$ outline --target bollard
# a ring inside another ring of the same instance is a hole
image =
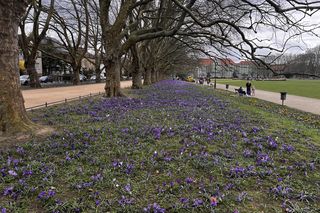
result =
[[[281,94],[280,98],[282,102],[282,105],[284,105],[284,100],[286,100],[286,98],[287,92],[280,92],[280,96]]]
[[[226,90],[228,90],[229,86],[229,84],[226,84]]]
[[[48,107],[48,103],[46,101],[45,106],[46,107]]]
[[[65,103],[67,103],[67,98],[65,98]]]

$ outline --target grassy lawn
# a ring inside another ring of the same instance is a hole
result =
[[[284,91],[288,92],[288,94],[301,96],[320,99],[320,80],[289,80],[285,81],[252,81],[252,82],[256,89],[261,90],[263,90],[275,92],[280,92]],[[246,81],[244,80],[219,79],[218,79],[216,83],[224,84],[228,84],[236,86],[241,86],[245,87]]]
[[[22,145],[4,149],[0,153],[0,210],[10,212],[230,212],[320,212],[320,116],[304,113],[252,98],[233,97],[230,93],[179,81],[163,81],[155,85],[138,91],[124,90],[129,97],[109,99],[98,97],[31,112],[32,119],[36,122],[54,127],[57,131],[46,139],[35,138]]]

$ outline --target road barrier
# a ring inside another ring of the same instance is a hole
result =
[[[84,98],[98,96],[104,93],[100,92],[98,93],[91,93],[87,95],[75,97],[76,98],[70,98],[68,99],[66,98],[63,100],[52,102],[46,102],[43,104],[30,107],[27,107],[26,110],[28,111],[32,111],[32,110],[46,107],[58,104],[66,103],[77,100],[80,100]]]

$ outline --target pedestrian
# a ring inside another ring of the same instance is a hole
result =
[[[208,78],[206,80],[208,85],[209,85],[211,81],[210,77],[206,77]]]
[[[255,96],[255,88],[253,84],[251,90],[251,95],[254,96]]]
[[[251,86],[252,86],[250,81],[248,80],[246,84],[246,89],[247,95],[251,95]]]
[[[240,88],[236,91],[238,91],[240,97],[241,96],[246,95],[246,93],[243,89],[241,85]]]

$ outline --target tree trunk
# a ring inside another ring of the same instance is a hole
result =
[[[102,72],[100,68],[101,60],[101,56],[98,55],[100,54],[96,54],[95,61],[95,69],[96,81],[94,82],[99,83],[101,82],[101,79],[100,75],[101,77],[101,72]],[[97,50],[94,51],[97,52]]]
[[[152,67],[151,74],[151,82],[152,84],[157,82],[157,77],[156,70],[153,68]]]
[[[141,70],[139,64],[139,58],[137,50],[136,45],[134,45],[131,47],[132,59],[132,89],[142,89],[142,84],[141,75],[142,77]]]
[[[108,97],[115,97],[122,96],[122,94],[120,90],[120,57],[116,54],[117,55],[106,54],[107,59],[105,60],[106,74],[105,94]]]
[[[79,66],[79,65],[75,63],[76,64],[72,64],[73,74],[73,85],[79,85],[80,83],[80,72],[81,66]]]
[[[18,61],[18,30],[19,16],[24,12],[26,5],[27,7],[26,1],[7,0],[0,2],[0,78],[0,135],[5,134],[18,133],[16,132],[28,131],[34,128],[36,126],[28,119],[24,105],[24,100],[20,89]]]
[[[151,85],[152,84],[151,81],[151,70],[150,69],[146,69],[144,75],[144,85]]]
[[[100,67],[96,67],[95,69],[96,81],[94,82],[99,83],[101,82],[101,71]]]
[[[30,80],[30,87],[35,88],[41,88],[41,85],[39,79],[38,74],[36,70],[36,61],[32,60],[27,60],[26,63],[26,67]]]
[[[156,72],[156,82],[160,81],[160,73],[157,69]]]

